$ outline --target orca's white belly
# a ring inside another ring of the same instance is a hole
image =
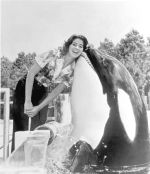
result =
[[[77,139],[84,139],[94,148],[97,146],[101,139],[104,131],[104,128],[109,116],[109,111],[110,109],[107,103],[106,93],[105,96],[103,93],[102,86],[98,77],[96,73],[90,66],[86,61],[85,59],[81,57],[77,62],[76,65],[74,73],[74,78],[71,95],[71,102],[72,122],[74,127],[73,129],[72,136]]]

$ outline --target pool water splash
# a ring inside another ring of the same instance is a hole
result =
[[[69,161],[68,154],[69,151],[72,146],[77,142],[74,138],[67,135],[65,136],[60,136],[58,135],[48,147],[47,150],[47,160],[46,167],[48,171],[48,174],[73,174],[71,173],[69,165],[70,166],[72,161]],[[145,164],[130,166],[125,166],[113,168],[111,168],[107,166],[87,165],[86,164],[83,168],[82,174],[105,174],[109,173],[107,174],[150,174],[150,163],[145,163]]]
[[[48,147],[47,150],[47,161],[46,165],[48,172],[48,174],[70,174],[70,170],[65,167],[70,165],[70,161],[68,159],[68,154],[69,150],[74,143],[74,140],[68,136],[63,137],[58,135]]]

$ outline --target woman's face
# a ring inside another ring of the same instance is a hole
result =
[[[70,57],[75,58],[79,57],[80,55],[83,51],[83,41],[81,39],[77,38],[75,39],[74,39],[72,43],[69,47],[68,53]]]

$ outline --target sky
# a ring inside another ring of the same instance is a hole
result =
[[[48,0],[1,0],[1,57],[4,56],[8,58],[12,61],[16,59],[19,52],[24,51],[26,54],[35,52],[37,54],[44,52],[62,45],[72,34],[83,34],[88,38],[89,42],[93,44],[97,48],[102,41],[106,38],[110,40],[115,44],[119,42],[121,38],[124,38],[126,34],[132,30],[132,29],[136,29],[145,39],[150,36],[150,24],[149,20],[150,12],[150,2],[145,0],[140,1],[128,0],[127,1],[121,0],[116,1],[114,0],[101,0],[97,1],[91,0],[77,0],[73,1],[55,0],[56,1]]]

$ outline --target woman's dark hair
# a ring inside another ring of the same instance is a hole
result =
[[[68,51],[69,47],[75,39],[81,39],[83,42],[83,52],[87,47],[88,41],[86,37],[82,35],[73,35],[66,41],[65,42],[62,49],[62,54],[65,55]]]

